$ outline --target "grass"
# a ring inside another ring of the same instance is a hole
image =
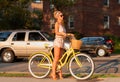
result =
[[[32,76],[30,74],[26,73],[10,73],[2,72],[4,73],[0,73],[0,77],[27,77]]]

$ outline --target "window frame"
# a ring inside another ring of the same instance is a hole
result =
[[[75,28],[74,23],[75,23],[74,20],[75,22],[74,17],[75,16],[71,15],[68,17],[68,23],[69,29],[74,29]],[[73,23],[73,24],[71,28],[71,23]]]
[[[33,0],[34,3],[40,3],[44,0]]]
[[[118,24],[120,27],[120,17],[118,17]]]
[[[110,3],[110,1],[108,0],[104,0],[103,4],[104,4],[105,7],[109,7]]]
[[[46,41],[46,39],[38,32],[29,32],[28,39],[28,41]],[[37,37],[39,34],[39,38],[35,38],[35,34]],[[34,36],[33,37],[33,39],[29,39],[32,37],[30,35]]]
[[[13,37],[12,40],[13,41],[25,41],[26,33],[26,32],[16,32]],[[21,33],[22,35],[24,33],[24,39],[22,40],[18,40],[17,35]],[[15,38],[16,38],[16,39],[15,40]]]
[[[104,16],[104,20],[103,20],[104,21],[104,29],[109,29],[110,28],[110,16],[109,15],[106,15]],[[107,17],[105,18],[105,17]],[[107,19],[106,19],[107,18]]]
[[[120,0],[118,0],[118,4],[120,4]]]
[[[50,29],[56,29],[54,28],[55,24],[55,19],[54,18],[50,18]]]

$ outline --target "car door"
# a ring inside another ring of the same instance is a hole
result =
[[[51,43],[45,39],[39,32],[29,32],[28,36],[27,47],[27,56],[29,56],[37,52],[44,51],[46,52],[47,50],[45,46],[47,44],[48,45]]]
[[[90,37],[89,40],[88,46],[89,50],[95,50],[96,46],[98,45],[97,42],[97,37]]]
[[[87,51],[88,49],[88,39],[90,38],[87,37],[85,37],[81,39],[83,43],[82,42],[81,51]]]
[[[26,54],[26,45],[25,36],[26,32],[16,32],[12,39],[10,43],[13,49],[16,56],[25,56]]]

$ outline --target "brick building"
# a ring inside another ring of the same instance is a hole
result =
[[[76,1],[74,5],[73,6],[69,8],[65,8],[64,11],[68,13],[66,14],[64,14],[65,20],[65,24],[68,32],[71,32],[76,31],[87,36],[90,35],[90,36],[95,35],[99,35],[110,34],[118,36],[120,36],[120,31],[119,33],[120,27],[120,0],[74,0],[72,1]],[[44,0],[43,4],[44,20],[44,26],[43,30],[46,31],[50,32],[53,27],[54,21],[51,17],[51,11],[50,7],[51,7],[49,0]]]

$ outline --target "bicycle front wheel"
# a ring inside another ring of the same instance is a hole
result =
[[[37,54],[33,56],[32,56],[30,60],[29,59],[28,67],[29,71],[33,77],[38,78],[44,78],[45,77],[50,73],[51,65],[49,58],[43,54]]]
[[[72,57],[69,64],[69,68],[70,72],[72,75],[72,76],[76,78],[76,79],[83,80],[90,78],[94,72],[94,63],[91,57],[85,54],[80,53],[80,54],[75,55],[77,56]]]

